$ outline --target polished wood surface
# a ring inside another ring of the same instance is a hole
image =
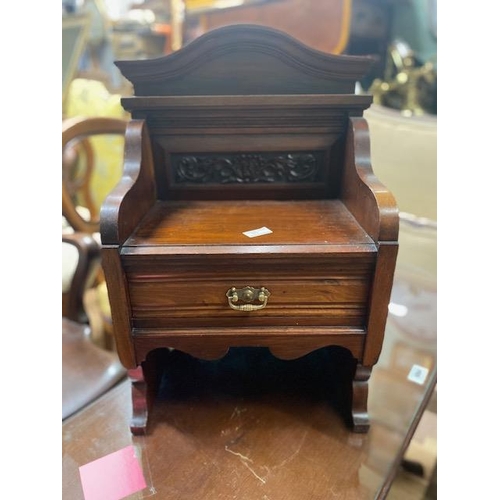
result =
[[[128,247],[183,245],[230,245],[249,246],[320,245],[325,246],[325,253],[331,250],[330,246],[351,247],[348,251],[375,251],[374,242],[362,229],[352,215],[339,200],[283,201],[264,200],[260,201],[239,200],[210,202],[197,201],[185,202],[168,202],[158,203],[139,224],[134,233],[124,244]],[[268,227],[273,232],[252,239],[245,235],[245,231],[261,228]],[[294,231],[298,227],[302,227],[302,232]],[[335,247],[335,253],[342,250]]]
[[[88,234],[76,232],[62,235],[63,245],[67,244],[75,246],[77,250],[77,258],[74,264],[75,271],[70,282],[69,289],[63,293],[62,324],[62,338],[61,342],[62,358],[62,416],[63,420],[74,414],[105,393],[125,377],[126,372],[116,353],[105,350],[94,342],[89,324],[89,312],[85,306],[84,295],[95,278],[97,267],[100,261],[99,247],[96,241]]]
[[[120,358],[132,376],[135,421],[148,421],[143,395],[148,393],[149,353],[162,348],[173,348],[206,360],[223,356],[232,347],[244,346],[267,347],[278,358],[290,360],[327,346],[336,346],[351,354],[353,365],[348,377],[352,400],[350,424],[355,432],[368,431],[367,386],[373,364],[377,361],[382,344],[398,244],[398,211],[392,194],[375,177],[370,162],[368,130],[361,113],[370,105],[370,97],[355,95],[354,84],[370,65],[370,59],[328,55],[312,49],[284,33],[260,26],[238,25],[211,31],[175,53],[155,60],[121,61],[117,65],[134,86],[135,95],[121,102],[133,115],[127,129],[124,176],[103,207],[101,230],[103,257],[112,311],[118,325],[117,346]],[[267,298],[260,308],[255,297],[230,299],[230,289],[249,287],[267,291]],[[242,233],[265,225],[274,232],[251,241]]]
[[[436,355],[435,323],[420,308],[425,332],[419,338],[407,333],[406,319],[389,315],[383,353],[370,378],[369,405],[371,427],[367,434],[352,434],[344,425],[338,392],[331,391],[333,381],[338,379],[328,349],[316,351],[311,356],[289,362],[274,360],[260,349],[235,351],[223,361],[203,362],[177,352],[169,358],[169,375],[161,379],[160,396],[150,412],[151,433],[145,437],[134,436],[128,431],[132,410],[129,380],[123,383],[87,409],[64,423],[62,459],[63,474],[62,499],[83,500],[78,467],[131,444],[136,448],[149,487],[129,498],[159,497],[163,500],[202,498],[208,500],[220,498],[335,499],[364,500],[386,498],[406,448],[435,385]],[[429,373],[422,385],[410,381],[407,377],[413,365],[428,367]],[[404,298],[395,295],[393,301],[411,306]],[[415,293],[419,291],[419,281],[414,281]],[[432,308],[433,295],[427,305]]]
[[[375,260],[376,246],[339,200],[289,201],[243,201],[237,202],[160,202],[149,212],[122,248],[122,261],[127,277],[134,328],[229,327],[242,328],[260,325],[317,326],[334,325],[362,329],[367,311],[366,306]],[[250,284],[268,287],[271,293],[267,307],[256,316],[230,310],[225,294],[230,287],[242,288]],[[275,229],[272,233],[255,239],[256,243],[242,233],[246,230],[267,225]]]
[[[206,33],[181,49],[163,58],[115,62],[121,72],[134,86],[134,96],[217,95],[269,95],[292,94],[353,94],[355,82],[365,74],[374,61],[369,57],[352,55],[348,58],[319,51],[312,48],[284,32],[262,26],[240,24],[218,28]]]
[[[156,183],[154,182],[152,156],[150,141],[146,124],[142,121],[133,120],[127,124],[126,135],[123,174],[117,186],[111,192],[106,199],[100,210],[100,225],[101,241],[107,245],[118,245],[123,243],[156,200]]]
[[[95,344],[91,337],[91,331],[88,325],[75,322],[63,317],[62,322],[62,416],[63,420],[74,414],[104,394],[125,377],[126,372],[115,353],[104,349]]]

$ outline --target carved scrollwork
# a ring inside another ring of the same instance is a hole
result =
[[[311,182],[318,181],[319,171],[319,162],[317,156],[311,153],[290,153],[276,155],[254,154],[238,154],[221,156],[215,155],[193,156],[183,156],[179,155],[173,159],[173,165],[176,183],[203,184],[211,183],[222,184],[255,183],[278,183]]]

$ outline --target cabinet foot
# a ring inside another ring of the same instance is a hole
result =
[[[359,433],[364,433],[368,432],[370,425],[367,408],[368,392],[368,382],[372,371],[372,367],[358,364],[355,371],[352,386],[352,431]]]
[[[146,431],[148,415],[148,405],[147,384],[144,375],[142,366],[139,366],[128,370],[128,375],[131,382],[132,410],[132,417],[130,423],[130,431],[135,435],[144,435]]]
[[[159,367],[162,366],[161,357],[162,351],[152,351],[140,365],[133,369],[128,369],[128,375],[131,382],[132,404],[132,417],[130,423],[130,431],[135,435],[142,435],[146,434],[150,409],[156,396],[156,393],[159,380]]]

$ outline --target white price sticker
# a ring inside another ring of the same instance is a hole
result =
[[[273,233],[273,231],[266,227],[262,227],[260,228],[244,232],[243,233],[246,237],[252,238],[264,235]]]

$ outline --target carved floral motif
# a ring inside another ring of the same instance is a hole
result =
[[[287,153],[276,155],[252,154],[240,154],[220,156],[179,156],[173,160],[176,183],[190,183],[203,184],[207,183],[228,184],[242,183],[313,182],[318,180],[318,159],[313,153]]]

